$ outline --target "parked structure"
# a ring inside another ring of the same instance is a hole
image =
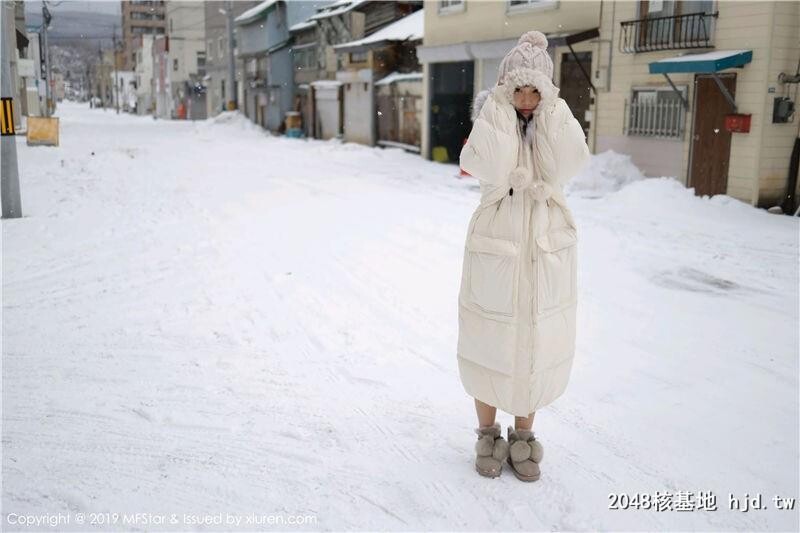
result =
[[[162,35],[166,34],[165,4],[164,0],[123,0],[121,4],[123,61],[120,67],[124,70],[134,70],[136,63],[135,51],[137,37],[144,35]]]
[[[492,2],[466,2],[462,0],[431,1],[425,0],[425,44],[417,50],[418,59],[423,63],[424,83],[424,108],[431,111],[423,115],[422,154],[428,158],[456,162],[463,144],[471,128],[470,107],[474,94],[495,84],[500,61],[525,31],[536,29],[547,34],[554,66],[554,80],[561,89],[561,94],[587,131],[591,128],[593,107],[591,95],[590,78],[600,13],[600,2],[561,2],[554,0],[512,0]]]
[[[169,50],[168,59],[171,83],[171,106],[177,118],[193,120],[207,118],[206,102],[206,89],[204,85],[206,54],[205,25],[205,7],[202,1],[169,1],[166,5],[167,31],[169,42]]]
[[[767,207],[780,203],[785,192],[791,153],[797,134],[797,116],[788,112],[797,106],[798,60],[800,56],[800,5],[796,2],[734,2],[702,1],[682,2],[663,1],[603,4],[599,60],[594,69],[598,96],[596,146],[598,151],[611,149],[631,155],[634,162],[649,176],[675,176],[699,195],[727,194],[752,204]]]

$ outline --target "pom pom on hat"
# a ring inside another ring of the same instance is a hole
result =
[[[546,50],[548,46],[548,42],[546,36],[540,31],[533,30],[527,32],[520,37],[517,43],[517,47],[524,43],[528,43],[537,48],[544,50]]]

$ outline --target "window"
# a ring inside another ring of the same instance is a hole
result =
[[[349,55],[349,63],[364,63],[368,61],[368,52],[364,51],[362,52],[351,52]]]
[[[457,13],[465,11],[465,4],[464,0],[440,0],[438,4],[438,11],[440,14]]]
[[[173,20],[171,17],[169,20],[169,28],[171,33],[174,32],[173,21]]]
[[[218,58],[220,58],[220,59],[224,56],[223,49],[223,37],[219,37],[218,40]]]
[[[178,59],[174,59],[173,62],[173,71],[178,71],[179,66]]]
[[[203,51],[197,51],[196,54],[197,73],[201,76],[204,76],[206,72],[206,53]]]
[[[688,44],[702,44],[706,47],[711,45],[714,20],[712,15],[714,0],[689,0],[685,1],[665,0],[640,0],[638,4],[638,18],[643,20],[638,30],[638,42],[640,46],[658,49],[672,49],[696,47]]]
[[[685,126],[685,109],[680,97],[668,86],[661,87],[633,88],[628,119],[628,135],[679,139],[683,137]],[[686,98],[687,90],[685,86],[679,88],[684,99]]]
[[[213,44],[213,40],[209,39],[207,42],[207,57],[212,60],[213,60],[214,56]]]
[[[508,12],[514,12],[527,11],[543,9],[553,9],[558,7],[558,0],[509,0],[508,5]]]
[[[303,70],[317,68],[317,47],[315,46],[292,50],[295,70]]]

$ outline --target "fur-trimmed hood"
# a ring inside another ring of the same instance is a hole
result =
[[[472,122],[478,117],[483,106],[490,94],[494,93],[498,100],[513,106],[513,95],[516,88],[528,85],[536,88],[540,92],[541,100],[534,111],[534,115],[540,114],[542,110],[554,105],[559,96],[559,90],[547,76],[540,71],[524,67],[511,70],[506,76],[507,83],[496,85],[491,89],[483,90],[476,95],[472,103],[471,116]]]

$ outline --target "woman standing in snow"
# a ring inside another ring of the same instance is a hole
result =
[[[552,82],[553,68],[544,33],[533,31],[525,33],[500,64],[496,86],[477,95],[473,105],[473,128],[460,154],[461,167],[480,180],[481,200],[468,225],[458,306],[459,326],[457,356],[460,378],[467,393],[474,398],[478,419],[475,468],[482,476],[497,477],[506,459],[518,479],[531,482],[539,478],[543,449],[532,430],[534,412],[559,397],[567,385],[574,355],[577,299],[577,229],[561,188],[590,158],[583,131]],[[508,426],[508,441],[504,440],[495,418],[497,408],[515,416],[515,426]]]

